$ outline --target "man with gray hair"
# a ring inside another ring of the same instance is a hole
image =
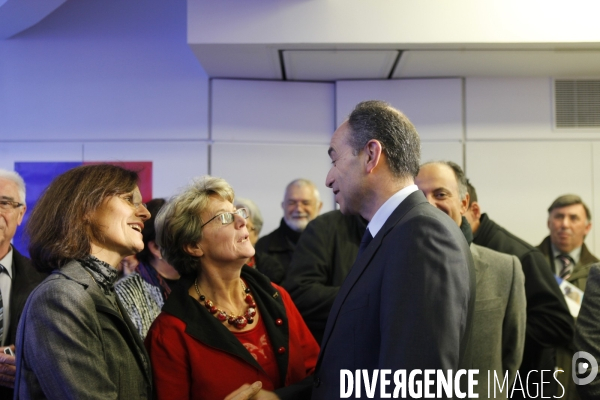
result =
[[[575,285],[580,289],[584,291],[590,265],[600,260],[590,252],[584,242],[585,238],[592,228],[590,210],[580,197],[574,194],[567,194],[559,197],[552,203],[548,210],[548,218],[547,225],[550,231],[550,235],[546,237],[538,247],[546,257],[552,269],[553,273]]]
[[[9,347],[13,352],[18,322],[29,293],[47,276],[34,269],[29,259],[21,255],[11,244],[17,228],[21,224],[26,210],[25,197],[25,185],[23,180],[16,172],[0,169],[0,398],[12,398],[15,375],[15,357],[5,353]]]
[[[278,228],[272,232],[258,240],[255,245],[256,251],[269,254],[276,259],[284,271],[287,271],[291,261],[294,250],[301,234],[304,230],[309,222],[316,218],[319,214],[323,204],[318,191],[314,183],[307,179],[300,178],[293,181],[287,185],[283,201],[281,205],[284,212],[284,215]]]

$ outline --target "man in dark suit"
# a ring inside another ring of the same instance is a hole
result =
[[[29,260],[23,256],[10,244],[17,227],[21,223],[26,210],[25,199],[25,186],[21,177],[14,172],[0,169],[0,266],[0,293],[2,297],[2,304],[3,316],[0,321],[2,334],[0,338],[0,398],[12,399],[15,374],[15,357],[4,353],[5,348],[9,348],[14,351],[14,346],[18,322],[29,293],[46,277],[34,269]]]
[[[596,360],[597,365],[600,360],[600,325],[598,322],[598,315],[600,315],[600,264],[593,264],[590,269],[586,288],[580,311],[578,317],[577,326],[574,343],[576,351],[581,351],[586,352]],[[600,398],[600,375],[595,374],[590,383],[584,384],[581,382],[576,386],[581,399],[588,400],[594,400]],[[582,361],[586,361],[588,365],[588,371],[577,377],[580,379],[590,378],[593,373],[589,370],[593,368],[593,363],[583,358],[577,359],[577,365],[584,366]]]
[[[550,233],[537,247],[546,257],[553,273],[565,279],[583,291],[585,290],[587,278],[591,264],[596,263],[600,261],[587,247],[584,241],[592,227],[590,210],[580,197],[574,194],[559,196],[548,209],[548,219],[547,223]],[[570,266],[566,269],[560,259],[561,255],[568,257]]]
[[[475,188],[468,182],[469,205],[465,216],[471,225],[474,235],[473,243],[501,252],[517,256],[521,262],[525,279],[525,289],[527,304],[527,318],[526,341],[520,373],[521,378],[530,376],[528,390],[533,398],[539,391],[540,381],[544,381],[544,396],[561,395],[562,389],[556,384],[554,379],[546,379],[540,371],[554,370],[556,366],[564,370],[570,369],[571,358],[557,360],[555,348],[570,348],[574,330],[574,323],[558,285],[544,256],[539,250],[491,220],[487,214],[482,212]],[[569,372],[557,374],[558,379],[568,392],[569,386],[573,386]],[[523,394],[516,391],[514,398]]]
[[[456,371],[461,365],[461,358],[470,334],[475,286],[473,261],[466,240],[457,225],[447,215],[430,205],[414,184],[420,161],[420,139],[414,127],[404,115],[384,102],[368,101],[359,104],[332,137],[329,150],[332,166],[326,179],[343,214],[359,214],[369,222],[357,259],[341,287],[330,312],[314,377],[313,399],[340,398],[342,370],[364,370],[369,377],[385,369],[393,373],[430,369]],[[387,389],[377,379],[374,392],[379,396]],[[386,393],[392,394],[393,382]],[[358,382],[364,394],[366,386]]]

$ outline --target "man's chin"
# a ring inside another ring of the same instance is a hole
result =
[[[308,219],[293,219],[291,220],[285,219],[286,224],[293,230],[299,232],[303,231],[306,227],[308,223]]]

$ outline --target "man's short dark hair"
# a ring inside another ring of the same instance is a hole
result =
[[[580,204],[582,205],[585,211],[588,221],[591,221],[591,213],[588,207],[582,200],[580,196],[573,194],[567,194],[561,196],[554,200],[554,201],[548,209],[549,215],[554,209],[559,208]]]
[[[358,154],[364,147],[369,140],[375,139],[381,143],[383,152],[388,160],[390,169],[396,177],[414,177],[418,174],[420,159],[420,138],[414,126],[405,115],[392,107],[387,102],[371,100],[362,102],[357,105],[350,115],[348,121],[351,131],[349,138],[349,143],[353,150],[354,154]]]
[[[469,207],[471,206],[473,202],[477,202],[478,201],[476,189],[474,187],[471,183],[469,179],[467,179],[467,190],[469,194],[470,197],[469,202]]]

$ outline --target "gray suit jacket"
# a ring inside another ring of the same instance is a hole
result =
[[[104,295],[89,273],[75,260],[56,270],[32,292],[26,304],[18,327],[16,347],[17,351],[17,372],[15,386],[15,399],[150,399],[152,395],[151,372],[147,354],[137,332],[121,307],[117,310]]]
[[[479,393],[479,398],[488,398],[488,383],[490,383],[490,398],[508,398],[506,387],[501,394],[498,388],[494,397],[494,370],[501,384],[506,370],[508,374],[508,387],[512,388],[516,373],[521,364],[525,340],[526,324],[526,302],[523,273],[520,261],[517,257],[501,253],[475,244],[470,245],[475,267],[476,283],[476,295],[472,337],[467,349],[467,359],[470,358],[472,363],[468,368],[479,369],[478,382],[475,393]],[[490,379],[488,380],[488,371],[490,371]]]

